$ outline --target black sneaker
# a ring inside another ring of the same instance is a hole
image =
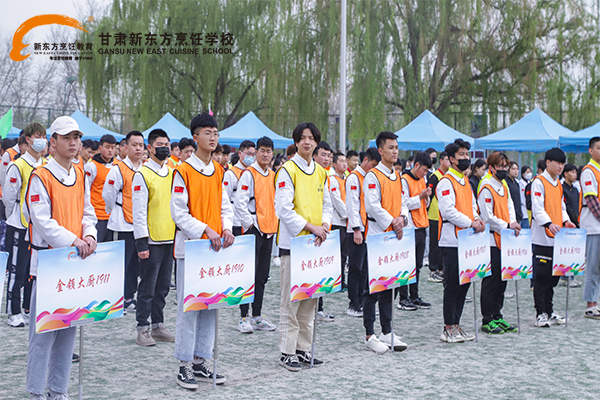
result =
[[[72,358],[72,362],[79,362],[80,360],[80,356],[77,354],[73,353]]]
[[[411,300],[411,303],[420,309],[429,309],[431,308],[431,304],[424,301],[420,298],[416,298],[418,299]]]
[[[310,365],[311,361],[311,355],[310,351],[304,351],[296,350],[296,355],[299,361],[306,364]],[[315,356],[314,360],[313,365],[319,365],[323,364],[323,360],[318,360]]]
[[[417,310],[417,306],[412,303],[409,299],[402,299],[397,306],[398,309],[408,311],[413,311]]]
[[[124,310],[135,311],[137,303],[135,299],[130,299],[132,300],[125,300],[124,303],[123,308]]]
[[[283,354],[283,352],[280,358],[279,363],[279,364],[290,371],[295,372],[300,371],[301,367],[298,361],[298,357],[295,355],[291,355]]]
[[[194,376],[198,378],[198,380],[208,382],[213,382],[213,373],[208,366],[206,360],[201,363],[193,363],[192,368]],[[216,378],[216,384],[222,385],[226,381],[226,377],[217,373]]]
[[[179,372],[177,376],[177,383],[182,387],[187,389],[194,390],[198,388],[198,385],[194,377],[194,374],[191,366],[189,365],[179,367]]]

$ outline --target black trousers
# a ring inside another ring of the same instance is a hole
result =
[[[443,284],[444,288],[443,301],[443,307],[444,321],[445,325],[459,325],[464,306],[465,298],[471,283],[460,285],[459,281],[458,258],[458,248],[450,247],[441,247],[442,260],[443,266]]]
[[[368,263],[365,259],[364,267],[367,278],[364,280],[363,317],[363,324],[366,330],[366,335],[369,336],[374,334],[374,323],[376,318],[375,307],[377,302],[379,302],[380,320],[381,327],[384,334],[387,334],[391,332],[391,324],[393,300],[393,291],[392,289],[373,294],[369,294],[368,279]],[[363,245],[367,246],[363,241]]]
[[[438,244],[438,237],[439,221],[429,220],[430,227],[429,228],[430,241],[429,244],[429,268],[431,272],[443,270],[443,265],[441,259],[442,252]]]
[[[173,244],[150,244],[149,247],[150,254],[148,258],[140,260],[140,280],[138,288],[136,315],[138,326],[145,326],[149,325],[148,318],[150,317],[153,324],[162,323],[164,322],[163,310],[166,303],[166,298],[169,292],[173,263]]]
[[[533,270],[535,275],[534,294],[534,303],[536,311],[536,316],[546,312],[550,317],[553,312],[553,303],[554,287],[556,287],[560,278],[559,276],[552,276],[553,247],[536,245],[534,243],[533,248],[534,261]]]
[[[268,280],[270,269],[272,246],[274,235],[269,238],[262,235],[254,225],[249,231],[244,234],[249,235],[254,235],[256,239],[255,262],[255,279],[254,300],[252,304],[252,316],[257,317],[261,315],[265,286]],[[249,304],[244,304],[240,306],[241,316],[246,317],[249,311]]]
[[[124,296],[125,300],[132,299],[134,296],[138,288],[138,278],[140,274],[140,269],[139,258],[137,254],[133,232],[117,232],[118,240],[125,240],[125,275]]]
[[[8,315],[16,315],[21,313],[21,288],[24,288],[23,302],[22,305],[23,309],[29,311],[30,305],[32,283],[29,279],[30,267],[30,257],[29,242],[25,238],[27,229],[18,229],[7,224],[6,237],[6,245],[8,253],[8,259],[7,266],[8,270],[7,295],[7,303],[6,310]]]
[[[340,241],[341,263],[341,276],[342,288],[347,288],[345,272],[345,268],[347,261],[349,250],[348,236],[346,231],[347,227],[343,226],[332,225],[332,231],[339,230],[340,232]]]
[[[97,243],[100,243],[113,241],[114,237],[114,235],[113,231],[107,228],[108,220],[98,220],[96,225],[97,233]]]
[[[349,250],[348,265],[349,263],[348,280],[348,289],[349,307],[358,310],[362,309],[363,305],[363,300],[365,293],[365,289],[367,286],[367,248],[363,233],[362,232],[363,242],[358,246],[354,241],[352,232],[348,234]]]
[[[503,307],[505,289],[507,285],[507,281],[503,281],[501,275],[501,251],[496,247],[490,247],[491,255],[491,265],[492,275],[487,277],[483,278],[481,285],[481,293],[480,297],[481,301],[481,311],[484,325],[494,320],[501,319],[502,317],[501,311]]]
[[[426,242],[426,228],[415,229],[415,244],[416,278],[416,282],[412,284],[399,287],[400,300],[407,299],[409,298],[409,291],[410,293],[410,299],[415,301],[418,297],[419,299],[418,288],[420,272],[422,268]]]

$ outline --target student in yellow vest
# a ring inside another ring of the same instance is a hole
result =
[[[256,151],[254,142],[245,139],[240,145],[239,150],[239,161],[225,172],[223,183],[224,187],[233,208],[233,206],[238,186],[238,182],[241,175],[244,170],[254,163]],[[233,233],[236,237],[242,234],[240,218],[234,207],[233,228]]]
[[[430,198],[430,204],[428,209],[429,229],[429,263],[430,275],[427,281],[438,283],[443,283],[443,266],[441,258],[441,251],[438,244],[439,216],[438,199],[436,195],[436,189],[440,180],[447,172],[451,165],[447,153],[443,151],[439,155],[440,167],[428,178],[428,186],[432,191]]]
[[[415,244],[416,276],[417,282],[406,286],[399,287],[400,301],[397,307],[403,310],[429,309],[431,304],[422,300],[419,296],[418,289],[420,271],[423,265],[423,260],[425,251],[427,231],[429,224],[427,209],[431,192],[431,188],[427,187],[425,177],[432,165],[431,159],[429,155],[425,153],[416,153],[414,161],[413,168],[409,171],[402,175],[402,201],[409,210],[408,217],[408,227],[415,227]]]
[[[142,160],[144,153],[144,139],[142,133],[138,131],[130,131],[127,136],[127,155],[124,160],[116,163],[107,174],[102,193],[106,208],[106,212],[109,216],[107,228],[117,234],[117,240],[125,240],[125,270],[124,311],[136,309],[136,302],[134,296],[137,290],[139,271],[139,259],[135,247],[132,206],[132,182],[134,174],[142,167]]]
[[[440,338],[443,342],[453,343],[474,340],[475,336],[462,329],[460,325],[460,321],[466,297],[470,284],[459,285],[458,258],[458,231],[472,227],[478,233],[484,231],[485,225],[478,215],[477,205],[469,181],[464,173],[470,166],[469,154],[470,144],[461,139],[457,139],[445,148],[452,166],[439,182],[436,189],[440,216],[440,221],[438,237],[442,255],[444,287],[443,307],[445,327]]]
[[[337,153],[333,155],[333,164],[330,170],[329,187],[333,207],[332,222],[332,231],[339,230],[340,234],[341,258],[341,269],[342,291],[346,291],[347,287],[345,273],[345,269],[347,261],[349,245],[349,239],[346,231],[348,218],[346,206],[345,202],[346,196],[345,180],[348,166],[344,153]]]
[[[89,162],[85,164],[84,169],[86,177],[86,184],[90,193],[91,199],[98,221],[96,226],[97,232],[97,239],[99,243],[105,242],[113,240],[113,233],[108,227],[109,216],[106,212],[106,206],[102,194],[106,178],[113,165],[116,143],[116,139],[110,134],[101,136],[99,148],[99,153],[93,156]]]
[[[397,135],[391,132],[383,131],[377,136],[376,142],[381,161],[378,165],[366,174],[363,184],[364,199],[367,216],[367,243],[369,236],[386,232],[394,232],[398,239],[402,238],[404,228],[407,224],[408,209],[402,200],[402,185],[400,176],[393,166],[398,158],[398,148]],[[369,295],[367,284],[363,305],[363,322],[366,332],[365,346],[378,354],[384,354],[392,345],[392,333],[395,352],[407,349],[407,344],[401,341],[399,336],[392,332],[391,320],[394,294],[392,289]],[[379,301],[379,317],[382,331],[378,339],[375,335],[374,326],[376,317],[375,306]]]
[[[346,313],[350,316],[357,317],[363,317],[363,300],[367,283],[367,257],[365,237],[365,228],[367,224],[367,217],[364,202],[363,184],[365,175],[380,162],[381,156],[375,147],[371,147],[366,150],[362,163],[353,170],[345,181],[346,193],[346,206],[348,218],[348,222],[347,233],[352,236],[349,240],[348,275],[348,289],[349,307]]]
[[[222,144],[223,151],[220,165],[225,169],[223,170],[227,171],[232,165],[229,163],[230,159],[231,147],[228,145],[224,144],[223,146]]]
[[[311,233],[316,236],[315,243],[318,247],[326,239],[331,220],[332,207],[328,189],[324,190],[327,183],[327,173],[320,165],[312,160],[313,153],[321,139],[321,133],[312,122],[298,124],[293,131],[293,140],[298,150],[296,154],[280,168],[276,176],[275,207],[279,222],[277,243],[280,249],[281,267],[280,278],[281,284],[280,325],[280,337],[279,344],[281,355],[279,362],[286,369],[295,372],[300,370],[300,362],[307,364],[311,362],[310,352],[313,334],[313,321],[317,299],[309,299],[292,303],[290,301],[290,254],[291,238]],[[322,361],[315,359],[314,364],[322,364]]]
[[[150,158],[133,177],[132,185],[133,189],[132,204],[134,235],[137,254],[140,259],[140,279],[138,290],[136,310],[137,330],[136,344],[143,346],[154,346],[156,341],[167,342],[174,342],[176,337],[165,329],[163,311],[170,286],[173,262],[173,241],[175,234],[175,225],[171,217],[170,208],[171,192],[173,180],[173,170],[166,165],[166,159],[170,155],[168,134],[162,129],[154,129],[148,134],[148,148]],[[150,333],[149,316],[152,321]]]
[[[478,204],[482,220],[485,224],[489,224],[491,236],[490,240],[491,262],[492,275],[482,279],[481,294],[482,331],[491,334],[502,334],[506,332],[516,332],[517,328],[504,320],[501,312],[504,300],[504,294],[507,282],[501,279],[501,229],[513,229],[518,237],[521,227],[517,221],[515,208],[509,190],[504,186],[503,182],[508,175],[510,161],[504,153],[494,151],[487,159],[488,170],[492,177],[488,179],[484,177],[480,183],[480,189],[478,197]]]
[[[0,160],[0,186],[4,186],[5,181],[6,177],[6,173],[8,169],[9,164],[16,159],[17,155],[21,154],[19,145],[17,140],[13,147],[7,149],[2,156]],[[24,134],[21,130],[19,138]]]
[[[213,373],[205,360],[213,358],[216,310],[183,311],[184,299],[185,240],[210,239],[215,252],[221,250],[221,238],[225,249],[233,244],[234,237],[231,231],[232,227],[233,209],[222,184],[224,172],[219,164],[211,160],[211,152],[216,148],[219,136],[216,119],[207,113],[194,116],[190,124],[191,133],[198,147],[196,152],[175,170],[171,201],[171,214],[177,229],[174,245],[174,254],[177,261],[177,297],[178,301],[175,349],[175,356],[180,362],[179,372],[177,376],[177,383],[187,389],[194,389],[198,387],[196,379],[206,382],[212,382]],[[217,384],[225,383],[226,377],[216,374]]]
[[[96,250],[95,229],[96,219],[89,195],[85,188],[84,174],[70,163],[79,148],[82,134],[75,120],[67,116],[63,116],[56,119],[50,128],[52,145],[55,149],[55,156],[46,164],[34,170],[30,178],[27,196],[27,205],[31,223],[29,232],[31,240],[31,276],[37,277],[37,252],[43,249],[75,246],[83,260]],[[72,359],[76,336],[76,327],[41,333],[35,333],[35,323],[31,323],[29,329],[29,349],[27,359],[27,378],[26,389],[32,399],[68,399],[68,386]],[[37,283],[34,279],[32,291],[31,308],[31,322],[36,321]],[[47,387],[49,391],[48,396],[43,395]]]
[[[181,163],[182,162],[180,156],[181,156],[181,152],[179,146],[179,142],[174,142],[170,144],[171,148],[171,151],[167,161],[167,166],[173,169],[176,169]]]
[[[574,224],[570,221],[563,198],[563,188],[558,178],[563,170],[566,159],[565,153],[560,148],[552,148],[545,153],[546,170],[536,177],[533,182],[531,188],[532,216],[532,240],[534,261],[533,266],[535,279],[534,286],[534,302],[537,317],[535,323],[535,327],[548,327],[552,324],[566,324],[565,318],[553,312],[553,300],[554,288],[559,282],[559,276],[552,276],[552,267],[554,236],[563,226],[567,228],[575,228]]]
[[[238,326],[238,330],[243,333],[251,333],[255,330],[273,331],[277,327],[268,321],[261,313],[265,287],[269,276],[273,238],[277,230],[278,219],[275,215],[274,201],[275,195],[275,173],[268,167],[273,157],[274,144],[272,140],[265,136],[257,141],[256,161],[243,172],[240,178],[234,206],[238,213],[244,234],[254,235],[256,239],[255,260],[255,274],[254,301],[252,305],[252,318],[248,318],[249,304],[240,305],[241,317]]]
[[[22,327],[29,322],[31,287],[32,283],[29,279],[30,261],[29,238],[27,234],[29,220],[26,210],[26,193],[30,176],[34,169],[42,164],[40,153],[47,144],[45,128],[41,123],[33,122],[25,127],[23,135],[28,144],[27,151],[9,165],[2,194],[2,199],[5,206],[7,219],[6,241],[8,254],[7,310],[8,318],[7,324],[12,327]],[[21,288],[24,288],[22,304],[24,309],[21,313]]]

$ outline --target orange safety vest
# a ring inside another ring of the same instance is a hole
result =
[[[274,205],[275,193],[275,173],[269,169],[267,177],[253,167],[249,167],[246,171],[248,171],[252,174],[254,185],[254,195],[250,200],[254,199],[256,212],[250,214],[256,214],[257,222],[258,227],[263,234],[273,234],[277,232],[278,222],[278,218],[276,217]],[[239,189],[244,190],[244,185]]]
[[[122,161],[120,161],[115,165],[117,165],[122,177],[123,182],[123,186],[121,190],[122,196],[122,204],[115,203],[122,208],[124,216],[125,221],[131,224],[133,223],[132,200],[132,182],[135,171]]]
[[[442,179],[447,179],[451,182],[456,197],[455,206],[457,210],[471,219],[474,220],[472,201],[473,193],[468,179],[464,177],[465,184],[461,184],[451,173],[446,173]],[[440,221],[442,225],[439,227],[438,234],[438,241],[440,240],[444,222],[448,222],[442,218],[441,212],[438,211],[440,215]],[[458,239],[458,232],[464,228],[459,228],[455,225],[455,234]],[[444,192],[442,192],[442,196],[445,196]]]
[[[330,175],[338,181],[338,185],[340,189],[340,195],[343,202],[345,202],[346,197],[345,180],[346,179],[341,178],[336,174],[336,175]]]
[[[350,173],[357,176],[359,183],[357,190],[360,190],[360,196],[359,194],[360,202],[360,207],[359,211],[362,223],[365,228],[365,232],[366,232],[367,226],[367,216],[365,207],[364,196],[363,183],[364,185],[364,176],[355,170]],[[351,186],[350,190],[354,190],[355,189]]]
[[[207,176],[199,172],[190,164],[186,162],[182,163],[175,172],[180,174],[185,184],[188,195],[188,208],[192,217],[205,223],[218,234],[221,235],[222,231],[221,211],[222,197],[222,186],[224,171],[222,167],[216,161],[210,160],[214,165],[215,170],[212,175]],[[183,188],[174,187],[174,193],[183,192]],[[205,233],[201,238],[208,239]]]
[[[563,226],[562,213],[563,191],[562,183],[561,185],[559,181],[555,187],[544,177],[539,175],[534,179],[540,179],[544,187],[544,202],[545,210],[553,223],[559,226]],[[550,238],[554,238],[555,235],[551,233],[549,229],[545,228],[546,233]],[[540,192],[534,192],[533,196],[541,196]]]
[[[84,172],[84,164],[85,164],[82,158],[80,156],[79,158],[79,162],[77,163],[72,162],[72,165],[77,168]]]
[[[12,148],[7,149],[6,151],[9,153],[10,157],[10,161],[14,161],[17,154],[21,154],[20,153],[16,151],[11,147]]]
[[[493,207],[493,212],[494,216],[510,224],[510,218],[508,202],[509,195],[508,194],[508,190],[503,186],[504,190],[504,194],[502,197],[490,184],[486,184],[481,187],[479,192],[486,188],[490,191],[494,202]],[[495,241],[498,249],[501,249],[501,234],[497,232],[493,232]]]
[[[429,219],[427,211],[427,202],[425,198],[420,200],[421,205],[419,209],[410,210],[411,215],[413,223],[416,228],[427,228],[429,225]],[[426,189],[426,183],[424,178],[418,180],[414,179],[411,175],[405,174],[402,179],[405,179],[408,185],[409,189],[409,197],[419,196],[421,192]]]
[[[95,180],[91,183],[90,192],[90,197],[91,203],[95,210],[96,215],[98,220],[108,220],[110,215],[106,213],[106,206],[102,194],[103,189],[107,174],[111,170],[106,165],[98,162],[92,159],[91,162],[95,163],[96,169],[96,175]]]
[[[401,214],[402,199],[401,195],[402,189],[401,179],[397,171],[393,171],[396,176],[396,181],[392,180],[382,172],[374,167],[372,170],[379,182],[381,193],[381,207],[385,210],[394,218],[399,217]],[[388,232],[393,230],[391,223],[390,226],[384,230]],[[375,222],[375,219],[368,217],[367,220]],[[371,185],[368,189],[372,189]]]
[[[33,171],[41,180],[50,198],[51,206],[52,219],[56,220],[58,224],[82,239],[83,229],[82,221],[84,212],[84,195],[85,191],[84,174],[80,169],[75,168],[76,178],[74,184],[69,186],[65,185],[53,175],[51,171],[44,167],[39,167]],[[29,192],[27,198],[29,208],[31,207],[29,202],[40,200],[33,198],[40,195],[29,195]]]

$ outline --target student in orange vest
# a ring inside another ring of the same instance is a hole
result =
[[[438,184],[436,190],[440,214],[438,238],[442,255],[444,287],[443,308],[445,326],[440,339],[445,342],[454,343],[474,340],[475,336],[462,329],[460,322],[467,292],[471,284],[460,285],[459,281],[458,258],[458,231],[472,227],[478,233],[485,231],[485,225],[479,217],[475,198],[468,179],[464,173],[470,166],[469,154],[470,144],[461,139],[457,139],[452,143],[446,146],[445,150],[451,163],[451,167]]]
[[[171,150],[170,155],[167,161],[167,166],[173,169],[176,169],[181,163],[182,162],[180,156],[181,156],[181,152],[179,146],[179,142],[174,142],[169,146],[171,146]]]
[[[83,144],[80,144],[78,151],[72,161],[73,166],[79,169],[83,172],[84,172],[84,167],[85,163],[82,158],[81,154],[83,150]]]
[[[56,119],[50,128],[52,145],[55,149],[55,156],[46,164],[38,168],[32,173],[27,194],[27,206],[30,217],[31,259],[31,276],[37,277],[37,252],[43,249],[75,246],[83,260],[96,250],[95,229],[96,219],[89,195],[85,188],[84,174],[70,163],[79,148],[82,134],[76,121],[70,117],[64,116]],[[35,332],[35,323],[31,323],[29,329],[29,349],[27,359],[27,378],[26,389],[32,399],[68,399],[68,387],[72,358],[76,336],[76,327],[40,333]],[[33,281],[31,308],[31,320],[36,322],[37,281]],[[43,394],[46,388],[50,389],[47,397]]]
[[[127,143],[127,138],[123,139],[119,142],[118,150],[117,148],[115,159],[118,161],[122,161],[126,158],[128,154]]]
[[[534,303],[537,315],[535,323],[535,327],[548,327],[552,324],[566,324],[566,319],[553,311],[553,300],[554,288],[559,282],[559,276],[552,276],[552,268],[554,237],[562,227],[569,228],[576,227],[569,219],[563,197],[563,188],[558,178],[563,170],[566,159],[565,153],[560,148],[552,148],[545,153],[546,170],[534,179],[531,188],[532,218],[532,238],[534,262],[533,266],[535,277],[534,288]]]
[[[408,217],[408,227],[415,227],[415,239],[416,283],[399,287],[400,301],[397,307],[403,310],[429,309],[431,304],[422,300],[419,296],[418,290],[418,286],[420,278],[420,271],[422,267],[426,244],[427,234],[427,230],[429,223],[427,208],[429,204],[429,198],[431,194],[431,188],[427,187],[425,178],[432,165],[431,157],[426,153],[418,153],[415,155],[413,168],[403,174],[401,179],[402,185],[402,201],[409,210]]]
[[[17,155],[20,155],[20,148],[17,140],[13,147],[6,149],[0,160],[0,185],[3,186],[6,178],[6,173],[8,169],[9,163],[15,160]],[[23,131],[21,131],[19,137],[23,136]]]
[[[346,206],[345,202],[346,196],[345,180],[348,166],[344,153],[337,153],[333,155],[333,163],[330,172],[330,194],[333,206],[332,223],[332,231],[338,230],[340,232],[341,260],[341,269],[342,291],[346,291],[347,289],[345,270],[348,255],[349,241],[346,231],[348,218]]]
[[[508,175],[510,161],[505,153],[494,152],[487,158],[487,163],[491,177],[484,177],[480,183],[480,189],[478,197],[478,205],[483,222],[490,225],[490,237],[491,265],[492,275],[482,279],[481,294],[482,331],[491,334],[502,334],[506,332],[516,332],[517,328],[504,320],[501,312],[504,300],[504,294],[507,282],[501,279],[501,229],[513,229],[518,237],[521,227],[517,221],[515,208],[509,190],[503,183]]]
[[[215,150],[215,151],[212,152],[211,157],[213,160],[220,164],[221,164],[223,149],[221,145],[219,144]]]
[[[385,232],[394,232],[398,239],[402,238],[404,228],[408,222],[408,210],[402,199],[402,185],[400,176],[393,166],[398,158],[398,148],[397,135],[391,132],[383,131],[377,136],[376,141],[378,151],[381,156],[381,162],[366,174],[363,185],[365,207],[367,214],[367,242],[370,235],[379,234]],[[366,348],[378,354],[384,354],[392,345],[392,334],[393,336],[394,351],[402,351],[407,348],[407,344],[401,341],[399,336],[392,332],[391,322],[393,302],[393,290],[389,289],[375,294],[370,294],[368,288],[368,281],[366,286],[363,307],[363,323],[366,330]],[[377,302],[379,302],[379,316],[382,331],[378,339],[374,331],[374,325],[376,317],[375,308]]]
[[[106,178],[113,165],[116,144],[116,140],[110,133],[102,136],[100,140],[99,153],[93,156],[91,160],[85,164],[84,170],[86,177],[86,184],[91,197],[91,202],[94,208],[98,221],[96,226],[97,232],[97,239],[99,243],[113,241],[113,233],[108,227],[109,216],[106,212],[106,206],[102,194]]]
[[[244,170],[254,163],[256,151],[254,142],[245,139],[240,145],[238,155],[239,153],[239,161],[225,172],[223,183],[224,187],[233,208],[236,194],[238,187],[238,182],[241,175]],[[234,207],[233,228],[233,233],[236,237],[242,234],[240,218]]]
[[[254,301],[252,305],[252,318],[248,320],[249,304],[240,305],[241,315],[238,330],[243,333],[251,333],[255,330],[274,331],[277,325],[272,324],[261,314],[265,285],[268,280],[270,268],[272,245],[274,235],[277,231],[278,220],[275,214],[274,202],[275,194],[275,173],[268,167],[273,157],[274,144],[272,140],[265,136],[257,141],[256,161],[243,172],[240,178],[234,206],[238,213],[244,233],[254,235],[256,239],[255,266],[255,278]]]
[[[363,317],[363,300],[367,283],[367,255],[365,237],[365,228],[367,224],[367,215],[365,210],[363,184],[365,175],[380,162],[381,156],[375,147],[371,147],[366,150],[362,163],[355,168],[345,181],[346,193],[346,206],[348,218],[348,222],[347,233],[352,236],[349,240],[348,273],[348,289],[349,307],[346,313],[350,316],[357,317]]]
[[[235,240],[231,231],[233,214],[231,204],[222,184],[224,172],[219,164],[211,160],[211,153],[217,146],[219,134],[216,120],[206,112],[194,117],[190,124],[191,133],[198,147],[196,152],[175,170],[171,201],[171,215],[178,229],[175,237],[174,254],[178,262],[177,275],[177,297],[178,301],[175,349],[175,356],[180,362],[179,372],[177,376],[177,383],[185,389],[194,389],[198,387],[196,379],[206,382],[212,382],[213,373],[205,360],[213,358],[216,310],[183,311],[184,300],[185,240],[210,239],[214,250],[220,251],[222,238],[224,248],[231,246]],[[226,377],[216,374],[217,384],[225,383]]]
[[[191,139],[187,138],[180,139],[179,146],[181,154],[181,158],[180,158],[182,163],[185,161],[196,151],[197,147],[195,142]]]
[[[142,167],[142,160],[144,152],[144,139],[142,133],[138,131],[130,131],[127,136],[127,155],[124,160],[116,163],[107,174],[102,194],[106,207],[106,212],[109,216],[107,228],[117,234],[117,240],[125,240],[125,270],[124,311],[136,309],[136,302],[134,296],[137,290],[139,271],[139,260],[135,246],[133,231],[132,198],[132,182],[134,174]]]
[[[132,203],[134,234],[137,254],[140,259],[140,282],[138,288],[136,316],[137,323],[137,333],[136,344],[143,346],[153,346],[157,342],[175,342],[175,336],[165,329],[163,311],[170,286],[173,263],[173,241],[175,234],[175,225],[171,217],[170,208],[171,193],[173,178],[173,170],[166,165],[166,159],[170,155],[168,134],[163,129],[154,129],[149,134],[147,147],[151,157],[134,176],[132,183],[133,188]],[[151,316],[152,326],[147,320]]]
[[[25,127],[23,137],[28,142],[27,150],[17,159],[9,165],[3,190],[2,199],[6,208],[7,224],[6,236],[8,237],[8,263],[7,302],[8,325],[12,327],[22,327],[29,322],[31,287],[32,282],[28,279],[30,267],[29,235],[27,235],[29,220],[26,208],[26,192],[31,172],[42,164],[40,153],[45,147],[47,143],[46,136],[46,130],[43,125],[34,121]],[[23,311],[21,313],[21,288],[23,288]]]
[[[85,164],[86,164],[91,160],[94,155],[94,141],[90,139],[87,139],[82,141],[82,147],[81,158],[83,159],[84,163]]]

